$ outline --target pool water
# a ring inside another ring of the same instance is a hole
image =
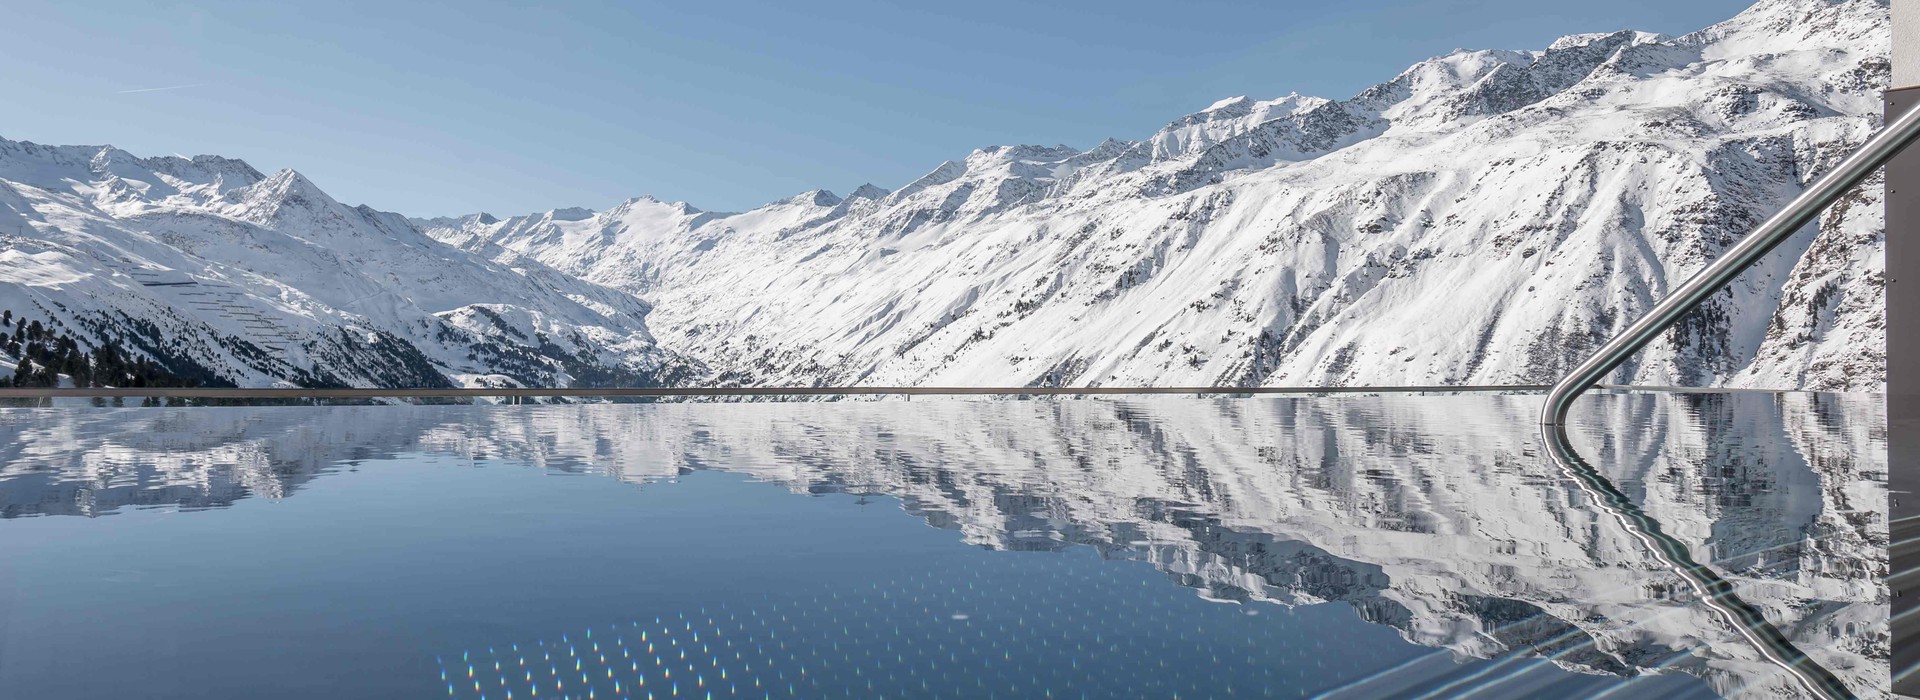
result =
[[[1385,397],[516,406],[0,410],[0,696],[28,698],[431,698],[1794,697],[1800,686],[1692,598],[1691,590],[1540,455],[1533,396],[1389,396]],[[1797,646],[1861,697],[1888,696],[1884,413],[1875,397],[1745,393],[1605,395],[1582,400],[1574,442],[1585,458],[1723,576]]]

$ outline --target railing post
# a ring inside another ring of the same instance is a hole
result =
[[[1888,474],[1891,499],[1891,587],[1893,594],[1893,668],[1896,693],[1920,697],[1920,672],[1904,673],[1920,667],[1920,589],[1920,459],[1920,150],[1895,157],[1885,169],[1886,238],[1885,242]],[[1885,97],[1885,117],[1890,122],[1920,102],[1920,0],[1892,0],[1892,80]]]

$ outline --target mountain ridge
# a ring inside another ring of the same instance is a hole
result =
[[[0,229],[0,253],[11,263],[0,271],[0,306],[94,346],[116,343],[173,371],[240,386],[489,386],[659,383],[681,365],[657,348],[643,323],[649,305],[635,297],[567,276],[524,256],[500,248],[473,255],[428,238],[401,215],[340,203],[294,169],[264,175],[242,161],[209,156],[140,158],[110,146],[56,147],[0,139]],[[0,365],[9,370],[21,360],[0,355]]]
[[[1773,211],[1875,129],[1889,67],[1885,0],[1763,0],[1729,20],[1676,38],[1630,30],[1569,35],[1538,51],[1460,50],[1419,63],[1342,101],[1303,96],[1223,99],[1138,140],[1109,139],[1089,149],[1038,145],[984,146],[891,191],[864,184],[846,197],[815,189],[739,213],[638,196],[602,211],[570,207],[504,218],[483,213],[420,220],[339,202],[293,169],[265,174],[238,160],[214,156],[141,158],[109,146],[55,146],[0,140],[0,252],[16,263],[0,273],[0,306],[152,357],[190,359],[238,385],[574,385],[578,382],[792,385],[1410,385],[1550,382]],[[1877,183],[1859,189],[1610,378],[1625,383],[1876,391],[1884,385],[1884,220]]]
[[[1630,30],[1569,35],[1538,51],[1462,50],[1422,62],[1345,100],[1302,97],[1222,100],[1139,141],[1110,140],[1089,151],[1039,146],[992,146],[946,163],[878,200],[825,208],[790,199],[703,221],[659,210],[572,221],[421,227],[456,246],[483,240],[539,258],[566,272],[654,299],[661,342],[718,369],[717,380],[753,384],[1223,384],[1358,385],[1535,383],[1552,380],[1764,218],[1875,129],[1887,70],[1887,3],[1876,0],[1763,0],[1730,20],[1676,38]],[[1880,192],[1869,183],[1614,376],[1616,382],[1877,391],[1884,382]]]

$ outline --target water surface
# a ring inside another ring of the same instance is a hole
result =
[[[1534,396],[1389,397],[453,407],[14,409],[0,412],[0,686],[12,697],[1004,697],[1793,697],[1798,686],[1690,597],[1689,589],[1539,455]],[[1887,695],[1885,419],[1871,396],[1738,394],[1595,396],[1576,412],[1581,453],[1800,646],[1864,697]]]

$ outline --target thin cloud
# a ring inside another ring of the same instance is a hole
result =
[[[116,94],[142,93],[149,92],[175,90],[202,86],[204,84],[184,84],[186,85],[133,89],[116,91]]]

